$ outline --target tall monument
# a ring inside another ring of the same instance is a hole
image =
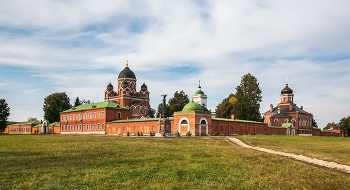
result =
[[[171,123],[169,119],[167,118],[166,111],[166,96],[168,95],[160,95],[163,96],[163,105],[161,117],[159,120],[158,124],[158,128],[157,133],[160,134],[163,136],[168,135],[166,136],[170,135],[171,131]],[[157,134],[155,135],[158,136]]]

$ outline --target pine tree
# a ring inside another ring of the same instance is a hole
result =
[[[259,84],[256,77],[248,73],[242,77],[240,85],[236,87],[236,97],[237,99],[234,105],[235,113],[235,118],[245,120],[259,121],[261,120],[261,116],[259,111],[260,107],[260,103],[262,100],[261,89],[259,88]]]
[[[74,106],[75,107],[81,105],[81,103],[78,97],[75,99]]]

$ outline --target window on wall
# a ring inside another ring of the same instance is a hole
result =
[[[96,118],[96,112],[94,112],[94,118]]]
[[[70,125],[70,131],[72,131],[72,125]]]
[[[118,119],[122,118],[121,117],[121,113],[119,111],[118,113]]]
[[[142,108],[142,113],[145,113],[144,108]]]
[[[98,130],[100,130],[100,124],[98,124]]]
[[[85,113],[83,113],[83,119],[85,119]]]
[[[102,111],[102,118],[104,118],[104,111]]]
[[[94,130],[96,130],[96,124],[94,124]]]
[[[80,112],[79,119],[82,120],[82,114]]]
[[[61,129],[63,132],[64,127],[62,124]]]
[[[98,118],[100,118],[100,112],[98,112]]]
[[[283,98],[283,101],[286,101],[286,98]]]
[[[140,111],[138,107],[137,109],[137,113],[141,112]]]
[[[73,120],[75,120],[75,115],[73,113]]]
[[[82,124],[80,124],[80,130],[82,130]]]
[[[183,124],[188,124],[187,120],[182,120],[181,122],[181,126]]]
[[[85,123],[83,126],[83,130],[85,130]]]
[[[64,127],[64,130],[66,130],[66,124]]]
[[[75,125],[73,125],[73,130],[75,130]]]
[[[92,124],[90,124],[90,130],[92,130]]]
[[[102,123],[102,130],[104,130],[104,123]]]
[[[131,109],[132,113],[134,113],[134,109],[133,108]]]
[[[90,112],[90,119],[92,119],[92,112]]]
[[[63,122],[64,118],[62,114],[61,118],[62,117],[61,119]]]

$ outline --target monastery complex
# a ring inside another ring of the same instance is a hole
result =
[[[136,90],[136,75],[129,67],[127,62],[125,68],[119,73],[117,83],[113,86],[110,81],[104,92],[104,101],[102,102],[80,105],[64,111],[60,113],[60,121],[50,124],[45,122],[23,122],[10,125],[6,128],[4,133],[15,134],[35,134],[39,133],[72,134],[95,134],[118,135],[134,135],[139,136],[143,135],[158,136],[191,136],[214,135],[291,135],[314,136],[332,136],[341,137],[344,133],[324,132],[317,128],[312,128],[312,115],[294,103],[294,96],[293,91],[286,82],[285,88],[281,91],[280,102],[275,108],[271,103],[270,109],[264,113],[264,122],[259,122],[235,119],[233,114],[230,119],[222,118],[216,118],[207,108],[207,97],[199,85],[198,89],[192,97],[192,101],[184,106],[183,110],[174,113],[173,117],[166,117],[163,113],[161,118],[148,118],[150,107],[150,93],[144,82],[140,90]]]

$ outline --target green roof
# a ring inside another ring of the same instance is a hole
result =
[[[53,122],[55,123],[50,123],[47,125],[60,126],[60,123],[58,122]]]
[[[127,108],[118,104],[118,103],[111,101],[104,101],[106,102],[101,102],[88,104],[80,105],[76,107],[74,107],[68,110],[66,110],[60,113],[70,112],[79,111],[80,111],[96,109],[102,108],[106,108],[123,109],[130,109],[128,108]]]
[[[226,118],[212,118],[212,120],[217,121],[229,121],[240,122],[251,123],[255,123],[266,124],[266,123],[254,121],[244,120],[240,120],[236,119],[234,120]]]
[[[31,121],[19,122],[8,125],[8,126],[19,125],[35,125],[40,124],[41,126],[41,121],[35,120],[37,121]]]
[[[203,94],[205,93],[201,90],[198,90],[198,92],[197,90],[195,94]]]
[[[182,111],[203,111],[202,107],[198,104],[196,103],[192,100],[191,102],[185,105]]]
[[[283,123],[281,127],[290,127],[292,123]]]

